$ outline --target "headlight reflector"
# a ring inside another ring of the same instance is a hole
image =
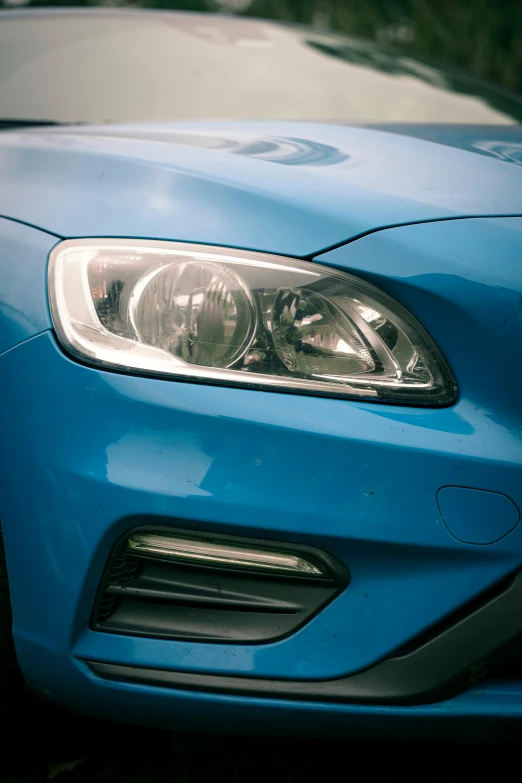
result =
[[[318,264],[259,253],[177,243],[142,240],[85,239],[61,242],[50,254],[49,287],[52,316],[58,338],[68,351],[87,362],[112,368],[173,378],[262,387],[305,393],[364,398],[372,400],[442,405],[456,398],[456,384],[440,352],[414,317],[393,299],[362,279]]]
[[[225,267],[203,261],[174,263],[152,269],[142,277],[132,292],[129,304],[129,319],[140,341],[147,344],[157,346],[188,363],[222,368],[233,365],[244,353],[254,334],[255,310],[250,293],[236,274]]]

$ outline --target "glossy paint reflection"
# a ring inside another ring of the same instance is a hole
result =
[[[108,126],[0,134],[0,213],[41,227],[62,237],[117,236],[163,239],[254,249],[283,255],[310,256],[362,234],[391,225],[464,216],[522,214],[522,195],[518,168],[493,157],[428,141],[366,128],[304,123],[190,123],[167,125]],[[195,138],[205,146],[187,144]]]

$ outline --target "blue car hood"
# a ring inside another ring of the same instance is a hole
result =
[[[509,127],[441,130],[434,127],[396,126],[384,128],[298,122],[184,122],[150,124],[89,126],[2,132],[0,136],[0,215],[34,225],[62,237],[95,236],[132,236],[219,244],[304,257],[312,255],[376,229],[408,223],[459,217],[522,214],[521,130]]]

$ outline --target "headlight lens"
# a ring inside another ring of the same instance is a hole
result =
[[[309,262],[258,253],[185,244],[139,240],[88,239],[62,242],[51,252],[49,286],[52,315],[58,338],[69,352],[90,363],[133,372],[185,379],[387,401],[434,405],[449,404],[456,398],[456,385],[446,363],[427,333],[408,311],[379,289],[352,275]]]

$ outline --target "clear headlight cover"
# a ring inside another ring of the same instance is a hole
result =
[[[49,288],[53,322],[60,342],[72,354],[89,363],[130,372],[182,379],[383,401],[433,405],[450,404],[456,397],[456,383],[436,346],[415,318],[392,298],[358,277],[317,264],[266,254],[169,242],[138,240],[87,239],[65,241],[56,246],[50,257]]]

